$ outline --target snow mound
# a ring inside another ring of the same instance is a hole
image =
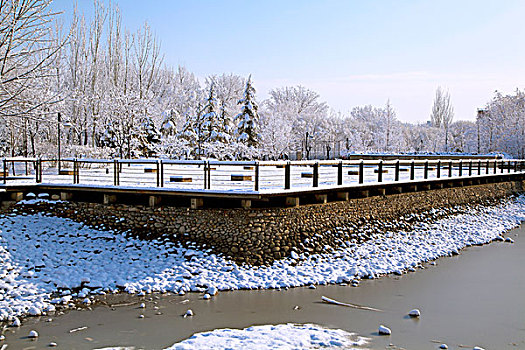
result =
[[[241,329],[219,329],[208,332],[198,333],[189,338],[166,349],[167,350],[212,349],[239,349],[243,348],[250,349],[317,349],[321,348],[340,349],[350,349],[361,348],[368,342],[367,338],[359,337],[354,334],[338,329],[328,329],[318,325],[310,324],[299,325],[295,324],[283,324],[279,325],[272,325],[254,326],[240,330]]]

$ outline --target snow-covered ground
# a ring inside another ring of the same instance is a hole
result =
[[[362,348],[367,342],[367,338],[359,337],[345,331],[336,329],[328,329],[317,325],[309,324],[302,325],[288,324],[282,324],[280,325],[275,325],[253,326],[242,330],[238,329],[218,329],[210,332],[198,333],[189,338],[166,349],[167,350],[212,349],[309,349],[329,348],[334,349],[347,349]]]
[[[91,294],[124,291],[131,293],[169,292],[182,293],[192,291],[213,294],[217,290],[281,288],[319,284],[351,282],[363,277],[373,278],[386,273],[402,273],[415,268],[423,262],[456,253],[466,246],[490,242],[525,219],[525,197],[521,196],[492,207],[476,207],[463,214],[447,217],[431,223],[421,222],[410,232],[387,232],[376,238],[360,244],[347,243],[330,254],[309,255],[293,253],[293,258],[278,261],[268,267],[240,266],[224,258],[205,251],[183,248],[167,240],[142,241],[116,232],[93,229],[73,221],[42,214],[26,215],[15,212],[0,217],[0,318],[5,320],[17,316],[52,311],[57,304],[66,307],[73,301],[82,301]]]

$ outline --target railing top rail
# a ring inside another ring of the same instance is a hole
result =
[[[8,158],[2,158],[2,161],[15,162],[33,162],[37,161],[37,158],[33,158],[17,157],[10,157]]]
[[[367,165],[376,165],[381,162],[384,164],[395,164],[398,162],[403,165],[412,163],[419,164],[426,164],[424,163],[435,164],[441,162],[442,164],[451,162],[455,164],[461,162],[465,163],[470,162],[488,162],[492,163],[497,162],[525,162],[524,159],[481,158],[477,157],[473,158],[437,158],[433,157],[425,158],[418,157],[413,159],[406,157],[395,159],[368,159],[370,158],[345,160],[340,159],[330,160],[304,160],[282,161],[231,161],[209,160],[181,160],[154,158],[126,159],[119,159],[73,158],[70,157],[59,159],[63,162],[71,162],[75,161],[85,163],[113,163],[114,161],[127,164],[133,163],[138,164],[154,164],[161,161],[165,164],[191,164],[200,165],[207,162],[214,165],[253,165],[258,164],[262,166],[269,166],[284,165],[288,163],[292,165],[311,165],[315,164],[324,165],[336,165],[340,163],[344,165],[356,165],[362,162]],[[45,162],[57,162],[57,158],[12,157],[11,157],[4,157],[1,161],[16,162],[34,162],[38,160]]]

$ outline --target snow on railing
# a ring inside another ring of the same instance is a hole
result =
[[[68,158],[59,160],[53,159],[19,158],[3,158],[3,169],[0,174],[4,184],[23,184],[32,183],[67,184],[93,186],[158,187],[176,190],[218,190],[247,192],[295,190],[300,189],[304,190],[322,187],[347,187],[386,182],[419,182],[431,179],[480,177],[514,173],[523,173],[525,169],[525,161],[516,159],[476,159],[387,160],[251,161],[179,160],[151,159],[84,159]]]

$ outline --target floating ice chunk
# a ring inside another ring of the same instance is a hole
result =
[[[421,314],[419,309],[414,309],[412,310],[407,314],[411,317],[416,318],[414,317],[419,317]]]
[[[203,299],[205,300],[209,300],[211,299],[211,295],[207,293],[203,295]]]
[[[485,350],[485,349],[481,347],[476,346],[472,349],[475,350]]]
[[[31,330],[28,335],[29,338],[34,338],[32,339],[38,338],[39,335],[37,331],[33,330]]]
[[[380,325],[378,329],[379,336],[380,335],[391,335],[391,329],[383,325]]]
[[[514,243],[514,240],[512,238],[508,237],[506,237],[505,240],[506,243]]]
[[[194,316],[194,314],[192,310],[190,309],[188,309],[183,316],[183,317],[187,318],[185,317],[189,317]]]
[[[56,347],[59,345],[55,342],[50,342],[48,345],[48,347]]]
[[[448,345],[446,344],[442,344],[438,347],[441,349],[445,349],[444,350],[448,349]]]

